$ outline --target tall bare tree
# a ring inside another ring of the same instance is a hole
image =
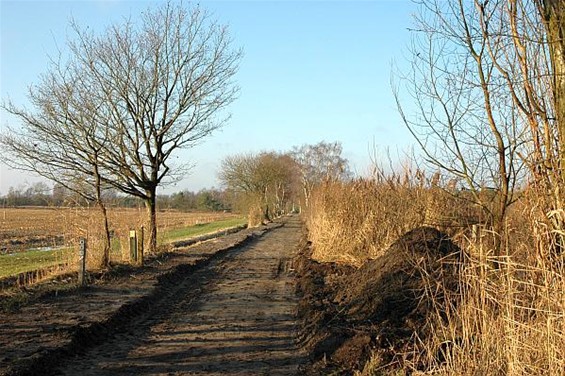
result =
[[[3,148],[4,162],[14,168],[36,173],[74,192],[88,201],[94,201],[101,211],[104,231],[104,237],[101,266],[109,266],[110,234],[106,206],[102,198],[103,190],[105,186],[101,174],[101,157],[104,148],[109,146],[108,133],[98,126],[106,120],[101,118],[102,114],[98,110],[97,104],[90,102],[91,92],[81,85],[76,84],[83,79],[82,71],[71,63],[64,66],[53,61],[50,72],[42,76],[39,82],[30,88],[28,98],[34,110],[19,108],[10,102],[4,103],[3,108],[21,120],[22,127],[9,127],[7,132],[0,136],[0,143]]]
[[[536,0],[538,11],[541,16],[542,23],[545,27],[546,41],[548,47],[551,70],[551,83],[553,98],[553,106],[555,110],[555,116],[558,126],[558,131],[560,135],[565,135],[565,2],[562,0]],[[565,147],[563,147],[565,140],[561,140],[561,164],[565,166]]]
[[[312,190],[314,186],[324,181],[328,181],[345,179],[349,177],[350,173],[347,159],[343,158],[342,153],[342,145],[338,142],[328,142],[322,141],[313,145],[306,144],[299,147],[295,147],[291,153],[298,165],[301,177],[305,205],[308,207]]]
[[[548,202],[545,208],[551,213],[550,217],[554,238],[554,251],[561,254],[565,245],[565,218],[563,190],[565,189],[565,176],[564,172],[565,164],[565,2],[561,0],[535,0],[540,20],[539,25],[543,25],[543,31],[539,31],[540,38],[546,64],[544,71],[539,76],[545,78],[545,91],[541,94],[541,98],[537,96],[529,116],[531,127],[535,130],[534,137],[537,161],[542,161],[535,172],[535,181],[547,194]],[[521,44],[521,51],[527,51],[530,39]],[[519,38],[521,29],[515,28],[515,35]],[[521,59],[522,66],[528,66],[528,60]],[[514,15],[523,9],[516,5]],[[526,53],[521,54],[527,59]]]
[[[72,118],[73,127],[93,126],[94,144],[102,147],[96,155],[96,163],[101,182],[145,201],[149,219],[149,251],[155,251],[157,242],[156,209],[156,192],[158,187],[181,177],[191,164],[182,162],[172,163],[179,149],[190,147],[226,123],[229,116],[222,111],[237,97],[238,87],[233,81],[242,53],[234,48],[226,26],[218,24],[200,7],[186,8],[181,4],[167,3],[143,13],[137,22],[131,21],[110,26],[103,34],[96,35],[72,23],[77,38],[69,42],[70,66],[81,78],[67,83],[71,91],[90,94],[84,100],[86,106],[92,109],[82,118],[83,113]],[[27,125],[24,136],[31,137],[36,124],[13,107],[8,105],[8,111],[20,116]],[[47,85],[40,86],[46,97],[59,90],[58,85]],[[59,107],[66,107],[66,98],[54,95]],[[65,113],[58,121],[69,124],[68,118],[77,114]],[[39,118],[45,114],[41,107],[36,107],[36,113]],[[65,70],[59,63],[55,69],[65,75]],[[76,133],[74,128],[58,133]]]
[[[405,123],[421,145],[428,160],[437,167],[460,178],[490,218],[495,233],[502,234],[507,207],[514,201],[515,185],[521,182],[523,166],[527,166],[535,184],[541,185],[550,198],[548,209],[562,207],[560,188],[562,184],[560,161],[560,132],[553,122],[555,110],[551,96],[553,84],[547,34],[542,21],[543,7],[548,2],[519,0],[499,0],[449,1],[424,0],[416,22],[414,42],[412,48],[412,71],[402,82],[414,100],[416,109],[410,113],[406,103],[400,103],[400,96],[396,93],[398,106]],[[482,195],[484,186],[496,187],[496,195]],[[499,252],[501,244],[498,236],[495,247]]]
[[[228,190],[244,195],[249,202],[249,225],[255,225],[255,211],[260,208],[261,221],[270,221],[272,217],[284,213],[286,204],[294,199],[297,173],[296,165],[294,161],[289,155],[270,152],[265,152],[258,154],[240,154],[228,157],[223,160],[219,173],[219,177],[223,184]]]

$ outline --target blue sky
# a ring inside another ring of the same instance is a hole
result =
[[[354,171],[361,175],[366,174],[370,164],[370,150],[375,144],[380,152],[389,147],[393,152],[407,150],[413,143],[396,110],[390,84],[390,78],[393,62],[403,70],[404,57],[410,40],[409,30],[416,7],[410,0],[365,1],[200,1],[201,5],[210,10],[221,23],[228,24],[236,46],[242,47],[245,53],[237,78],[241,91],[240,97],[229,109],[232,115],[230,123],[194,148],[179,152],[179,158],[195,164],[191,174],[174,186],[166,188],[165,192],[219,186],[216,175],[221,161],[226,155],[267,150],[286,151],[297,145],[322,141],[340,141]],[[146,1],[0,1],[0,95],[2,99],[11,98],[16,104],[25,105],[27,89],[47,67],[48,55],[57,56],[58,49],[63,51],[69,32],[68,24],[71,17],[84,27],[101,32],[106,25],[130,16],[134,19],[154,3]],[[27,186],[38,179],[9,169],[0,163],[0,194],[5,194],[11,186]],[[0,115],[0,128],[15,122],[3,111]]]

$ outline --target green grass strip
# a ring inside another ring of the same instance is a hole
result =
[[[71,258],[71,252],[76,251],[71,248],[43,251],[33,250],[4,255],[0,255],[0,278],[12,276],[22,273],[46,268],[68,262]],[[220,230],[238,226],[246,223],[246,218],[233,218],[224,220],[196,225],[184,228],[172,230],[166,232],[160,236],[160,243],[162,244],[194,237],[215,232]],[[120,246],[120,241],[129,241],[126,239],[113,239],[112,246],[113,253],[119,252]]]
[[[68,248],[62,249],[45,251],[35,250],[4,255],[0,255],[0,278],[11,276],[30,271],[47,268],[48,267],[58,265],[66,262],[69,260],[72,249]]]
[[[175,241],[187,239],[198,236],[215,232],[220,230],[239,226],[247,223],[246,218],[232,218],[230,219],[222,220],[208,223],[198,224],[193,226],[169,231],[162,235],[162,243],[169,243]]]

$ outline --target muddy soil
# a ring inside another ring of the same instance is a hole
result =
[[[446,305],[455,310],[459,290],[458,267],[462,264],[463,252],[443,233],[431,227],[421,227],[408,232],[399,238],[381,257],[367,262],[359,269],[332,263],[319,263],[311,259],[311,246],[305,241],[295,261],[298,278],[298,290],[301,296],[298,313],[302,324],[301,342],[312,357],[305,373],[309,375],[353,375],[356,370],[362,370],[370,359],[383,374],[403,374],[406,366],[425,372],[437,362],[441,362],[442,348],[437,349],[437,353],[424,357],[423,350],[416,345],[415,336],[424,342],[433,328],[443,325],[442,316],[437,315]]]
[[[92,285],[83,289],[63,287],[65,281],[53,282],[51,286],[36,287],[20,302],[0,311],[0,375],[335,375],[352,375],[371,359],[382,372],[402,374],[406,362],[420,371],[426,371],[428,365],[410,357],[420,354],[414,345],[413,336],[425,340],[430,326],[441,325],[435,314],[444,300],[452,309],[456,308],[450,296],[458,295],[457,269],[463,255],[445,234],[431,228],[419,228],[404,234],[379,258],[368,262],[360,269],[329,263],[317,263],[311,259],[311,251],[298,218],[290,217],[267,228],[246,230],[190,247],[182,247],[152,260],[143,268],[125,267],[92,276]],[[425,293],[434,285],[434,296]]]
[[[129,374],[156,375],[287,375],[298,374],[307,357],[295,340],[297,335],[295,280],[291,261],[297,249],[301,228],[298,218],[287,218],[283,226],[262,234],[248,230],[188,248],[179,249],[141,269],[133,268],[98,276],[94,284],[84,289],[54,289],[47,293],[43,292],[11,312],[2,313],[0,325],[0,375],[47,375],[52,374],[81,375]]]

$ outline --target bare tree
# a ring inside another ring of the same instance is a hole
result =
[[[552,101],[558,128],[558,134],[565,135],[565,27],[565,3],[561,0],[535,0],[541,20],[540,24],[543,24],[545,33],[545,43],[550,56],[545,55],[546,61],[548,56],[551,69],[549,77],[551,77]],[[561,166],[565,165],[565,147],[563,147],[565,140],[563,135],[560,143],[561,153],[560,160]],[[513,0],[513,11],[514,15],[521,11],[523,12],[523,7],[519,7],[517,0]],[[521,37],[519,28],[514,28],[516,37]],[[522,50],[526,49],[522,43]]]
[[[277,217],[287,212],[287,204],[292,203],[297,199],[298,173],[298,167],[294,159],[289,154],[270,152],[272,153],[263,153],[258,156],[258,170],[257,172],[258,178],[268,183],[265,190],[264,199],[268,214],[272,216]]]
[[[108,146],[108,133],[99,127],[105,120],[98,111],[98,106],[89,101],[91,93],[86,87],[76,84],[82,81],[82,70],[71,62],[64,66],[58,62],[52,62],[51,71],[41,77],[40,82],[29,89],[28,98],[34,110],[19,108],[10,102],[4,103],[3,108],[21,120],[22,127],[9,127],[5,134],[0,135],[0,143],[3,147],[4,162],[14,168],[36,173],[72,191],[88,201],[94,201],[101,211],[104,231],[102,266],[109,266],[110,234],[106,206],[102,198],[104,185],[101,173],[101,157],[104,148]]]
[[[528,93],[532,98],[528,101],[530,105],[523,110],[532,130],[535,167],[533,171],[535,184],[541,187],[546,194],[546,207],[552,228],[553,240],[552,248],[555,253],[562,253],[565,246],[565,210],[565,200],[563,196],[565,187],[565,176],[563,172],[565,167],[565,37],[565,3],[561,0],[534,0],[538,11],[533,13],[541,18],[535,20],[535,24],[529,24],[530,29],[536,27],[538,36],[537,40],[541,50],[544,63],[542,72],[538,72],[538,82],[542,81],[543,85],[534,83],[527,87]],[[525,39],[524,27],[513,27],[514,34],[519,44],[521,55],[520,63],[525,76],[528,71],[523,68],[530,66],[531,38]],[[520,2],[514,0],[513,14],[514,18],[524,13],[524,6],[520,7]],[[531,67],[530,71],[537,71]]]
[[[411,75],[405,76],[402,82],[415,101],[416,110],[409,114],[406,103],[401,103],[399,93],[395,93],[402,118],[421,146],[429,162],[440,169],[458,177],[471,192],[475,202],[482,206],[496,234],[502,234],[504,220],[508,206],[515,200],[515,185],[523,182],[525,165],[536,183],[542,184],[553,199],[553,206],[561,201],[559,190],[551,192],[553,188],[562,186],[559,165],[559,131],[552,123],[554,111],[552,101],[548,96],[552,88],[549,52],[539,6],[536,2],[518,0],[462,1],[447,2],[431,0],[424,0],[416,22],[415,37],[411,52],[412,58]],[[485,186],[495,187],[496,195],[484,195]],[[497,236],[495,250],[500,251],[501,239]]]
[[[155,251],[157,242],[156,209],[156,195],[157,187],[175,180],[185,174],[190,164],[181,162],[173,163],[177,150],[192,146],[226,123],[229,116],[222,112],[237,96],[238,89],[233,80],[242,52],[231,48],[232,42],[226,26],[220,25],[199,7],[187,9],[181,5],[168,3],[142,14],[138,22],[129,21],[111,26],[102,34],[97,36],[72,24],[77,39],[69,42],[70,62],[73,71],[81,75],[78,79],[68,82],[71,91],[90,94],[84,100],[89,110],[84,117],[71,118],[75,127],[93,126],[94,144],[101,149],[95,155],[97,169],[101,182],[145,201],[149,218],[149,251]],[[10,105],[9,110],[27,122],[29,131],[24,136],[31,137],[35,124]],[[42,85],[46,97],[58,90],[57,86]],[[64,97],[54,95],[60,106],[65,107]],[[43,116],[42,107],[38,107],[37,116]],[[58,133],[74,133],[75,128]],[[69,171],[83,173],[78,167]],[[67,69],[56,69],[64,74]],[[69,123],[64,117],[59,121]]]
[[[301,177],[305,206],[309,207],[310,197],[314,186],[324,181],[328,181],[346,179],[350,176],[347,159],[342,157],[342,145],[338,142],[327,142],[323,141],[313,145],[307,144],[293,148],[292,155],[298,165]]]
[[[249,219],[250,225],[255,225],[255,211],[259,208],[261,215],[261,221],[270,221],[273,217],[284,213],[286,204],[295,197],[294,190],[297,173],[296,165],[291,157],[285,154],[271,153],[264,152],[259,154],[244,154],[229,156],[222,161],[219,177],[223,184],[227,189],[244,195],[245,200],[249,200]]]

